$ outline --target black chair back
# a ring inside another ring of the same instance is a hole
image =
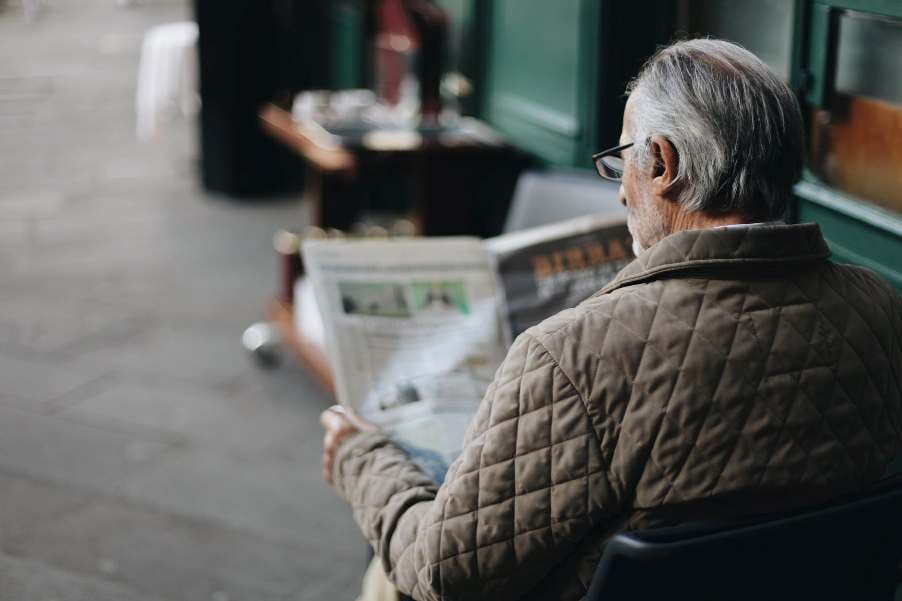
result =
[[[587,601],[707,599],[773,601],[785,599],[795,601],[891,601],[902,578],[902,479],[896,478],[879,483],[862,494],[800,513],[729,526],[691,525],[618,534],[608,542],[587,596]]]

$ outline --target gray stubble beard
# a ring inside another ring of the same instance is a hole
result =
[[[630,210],[627,223],[632,240],[632,248],[634,255],[638,257],[652,246],[672,232],[665,218],[654,206],[647,210],[647,215],[639,216],[636,211]]]

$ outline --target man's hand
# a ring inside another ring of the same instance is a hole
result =
[[[376,426],[366,421],[338,405],[334,405],[322,413],[320,417],[320,423],[325,428],[323,459],[323,477],[327,482],[332,483],[332,469],[335,456],[340,445],[347,437],[357,432],[377,430]]]

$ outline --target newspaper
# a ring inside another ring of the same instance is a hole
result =
[[[306,242],[303,247],[304,259],[324,322],[327,349],[334,371],[339,402],[380,426],[406,444],[433,449],[448,460],[460,446],[466,426],[504,356],[507,346],[500,322],[501,296],[490,254],[478,238],[441,238],[427,239],[327,241]]]
[[[504,293],[505,327],[510,341],[530,327],[563,310],[575,306],[605,286],[633,259],[632,242],[624,219],[620,217],[590,215],[503,235],[485,241],[485,245],[493,256]]]
[[[629,236],[623,219],[585,217],[486,240],[475,238],[316,240],[303,243],[302,254],[322,317],[326,348],[334,372],[339,402],[381,427],[403,444],[433,450],[449,462],[460,449],[467,426],[514,337],[532,325],[587,298],[607,283],[632,259]]]

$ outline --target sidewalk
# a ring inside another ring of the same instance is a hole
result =
[[[142,34],[151,25],[187,18],[189,2],[145,0],[120,8],[114,0],[45,0],[36,20],[26,23],[19,2],[0,3],[0,383],[0,600],[253,600],[354,599],[365,564],[365,545],[346,508],[320,479],[321,432],[316,417],[330,401],[291,363],[266,373],[250,363],[239,343],[242,329],[260,318],[265,301],[275,289],[278,273],[269,238],[276,227],[300,223],[298,199],[243,204],[208,196],[196,186],[194,126],[186,123],[151,144],[139,144],[134,137],[134,86]]]

